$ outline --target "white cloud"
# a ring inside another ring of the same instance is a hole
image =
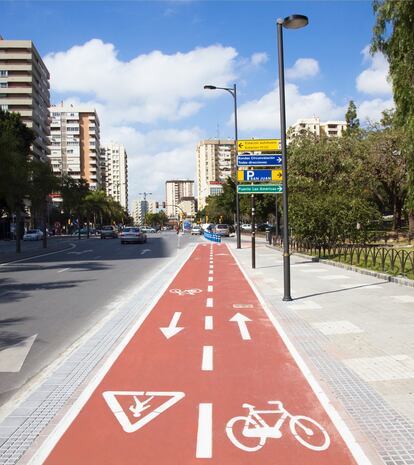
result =
[[[382,113],[384,110],[394,108],[395,106],[393,99],[383,99],[378,98],[371,100],[366,100],[356,104],[358,117],[362,123],[366,122],[367,120],[372,121],[379,121],[382,117]]]
[[[257,66],[258,66],[267,62],[268,60],[268,56],[266,53],[262,52],[256,52],[258,53],[254,53],[251,57],[251,61],[252,65]]]
[[[320,70],[318,61],[314,59],[310,58],[299,58],[295,63],[293,67],[286,70],[286,77],[291,80],[302,79],[313,77],[319,74]]]
[[[151,123],[161,119],[174,120],[191,116],[201,108],[200,99],[204,97],[203,85],[207,82],[215,82],[226,85],[235,79],[235,60],[238,54],[234,48],[217,45],[201,48],[196,48],[186,53],[164,54],[158,50],[137,56],[128,61],[121,61],[113,44],[105,43],[98,39],[92,40],[63,52],[51,53],[44,58],[51,75],[51,86],[53,90],[62,93],[75,93],[92,95],[94,100],[105,104],[112,120],[118,123]]]
[[[138,196],[140,192],[151,192],[154,200],[163,201],[165,196],[164,188],[166,180],[175,178],[184,179],[195,179],[195,148],[198,141],[203,138],[201,130],[196,127],[184,130],[168,129],[155,130],[143,133],[130,126],[121,126],[119,127],[109,127],[104,130],[102,142],[104,144],[113,140],[123,143],[128,153],[129,199],[130,206]]]
[[[393,92],[390,83],[386,80],[389,73],[389,66],[387,61],[383,54],[377,52],[373,57],[369,53],[369,45],[360,52],[364,55],[364,61],[369,63],[369,68],[360,73],[356,79],[356,86],[359,91],[371,95],[389,95]]]
[[[297,119],[318,116],[323,120],[336,119],[343,119],[346,111],[346,107],[336,105],[324,92],[317,92],[305,95],[300,93],[299,88],[293,84],[289,83],[285,85],[286,107],[286,111],[287,127],[297,120]],[[270,92],[259,99],[248,102],[240,106],[238,110],[238,119],[240,129],[248,131],[255,130],[265,130],[280,131],[279,104],[279,93],[277,88]]]

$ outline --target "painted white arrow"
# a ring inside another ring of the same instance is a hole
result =
[[[248,321],[252,321],[251,319],[240,313],[236,313],[229,321],[237,322],[241,335],[242,339],[245,340],[249,340],[251,339],[246,323]]]
[[[141,255],[143,255],[148,252],[151,252],[151,249],[145,249],[141,251]]]
[[[168,339],[174,336],[184,329],[184,327],[177,327],[178,321],[179,320],[181,316],[181,312],[175,312],[168,327],[166,327],[160,328],[166,338]]]
[[[0,351],[0,372],[4,373],[7,372],[12,372],[16,373],[20,371],[27,356],[38,334],[35,334],[10,347],[4,349]]]
[[[92,250],[84,250],[84,251],[68,252],[67,254],[81,255],[87,253],[94,251]]]

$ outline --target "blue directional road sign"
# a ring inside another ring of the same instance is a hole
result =
[[[238,170],[238,176],[237,176],[239,183],[244,181],[248,182],[263,181],[282,181],[282,169],[261,169],[259,170]]]
[[[269,154],[253,155],[249,154],[247,155],[238,155],[237,160],[237,165],[240,166],[281,166],[282,162],[282,156],[278,154]]]

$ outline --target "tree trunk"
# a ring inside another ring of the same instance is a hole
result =
[[[42,240],[43,244],[43,248],[47,248],[47,230],[46,219],[47,215],[46,210],[46,202],[44,202],[42,206],[43,208],[41,209],[42,213],[42,228],[43,236]]]
[[[408,235],[408,239],[411,243],[411,241],[414,237],[414,212],[409,212],[408,216],[409,226]]]
[[[19,205],[16,210],[16,224],[15,228],[16,240],[16,253],[20,253],[21,251],[21,224],[20,226],[21,218],[21,213]]]

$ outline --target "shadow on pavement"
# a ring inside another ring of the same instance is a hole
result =
[[[356,289],[362,288],[373,287],[377,285],[384,284],[389,284],[389,281],[381,281],[377,283],[367,284],[365,284],[353,286],[347,287],[349,288],[344,288],[333,290],[316,293],[294,298],[293,301],[304,299],[321,295],[330,294],[334,293],[345,292]]]

